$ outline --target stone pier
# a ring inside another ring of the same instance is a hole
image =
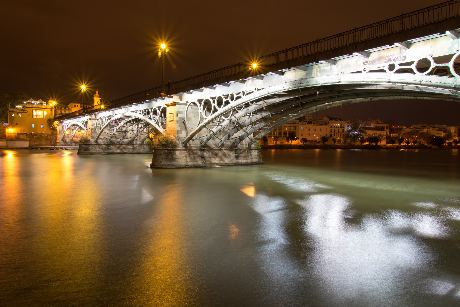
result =
[[[87,155],[108,154],[148,154],[152,152],[151,146],[143,144],[79,144],[78,149],[78,155]]]
[[[188,168],[211,167],[225,166],[248,165],[261,164],[262,160],[260,150],[256,149],[239,149],[235,150],[223,149],[201,149],[177,148],[175,149],[154,149],[151,168]]]

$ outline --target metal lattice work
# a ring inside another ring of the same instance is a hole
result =
[[[333,59],[319,63],[294,67],[277,74],[267,74],[246,82],[247,94],[224,104],[219,108],[212,108],[207,116],[202,116],[184,140],[182,145],[203,146],[223,148],[239,146],[244,135],[255,134],[261,137],[260,131],[278,121],[277,117],[282,115],[291,119],[302,116],[296,112],[294,116],[286,116],[291,104],[296,105],[314,104],[318,101],[326,105],[334,101],[339,100],[353,102],[353,98],[362,101],[363,93],[374,99],[384,99],[388,96],[420,98],[431,97],[435,99],[458,99],[458,91],[460,75],[460,46],[457,31],[449,31],[444,34],[437,34],[424,39],[413,40],[379,48],[373,51],[357,53],[340,59]],[[302,110],[308,110],[304,105]]]
[[[62,122],[58,131],[58,138],[59,142],[66,144],[78,143],[82,137],[87,137],[88,123],[89,116],[83,116],[81,117],[73,118],[73,119]]]
[[[240,92],[232,93],[215,97],[211,97],[202,99],[198,99],[195,101],[187,101],[187,107],[185,113],[185,117],[189,123],[189,127],[193,127],[190,117],[186,115],[193,110],[195,111],[194,117],[197,118],[196,124],[200,124],[205,120],[209,118],[217,112],[231,105],[237,101],[239,101],[245,97],[249,94],[253,93],[255,91],[242,91]],[[233,110],[224,115],[222,119],[227,119],[232,116]],[[240,109],[244,108],[244,106],[240,106],[236,111]]]
[[[109,122],[109,123],[104,130],[100,132],[94,143],[101,144],[144,144],[148,137],[150,133],[156,132],[154,128],[146,122],[138,118],[128,117],[130,118],[119,118],[115,120]]]
[[[141,104],[103,111],[91,115],[93,116],[83,116],[65,120],[61,122],[62,136],[69,135],[65,132],[72,126],[77,126],[85,131],[85,137],[89,139],[91,143],[101,143],[100,139],[103,135],[104,142],[111,143],[115,142],[124,143],[128,138],[119,137],[124,133],[126,133],[126,129],[133,129],[146,132],[145,136],[138,138],[145,140],[146,136],[152,131],[163,135],[166,122],[165,105],[168,100],[162,99],[157,100]],[[131,127],[135,124],[135,128]]]

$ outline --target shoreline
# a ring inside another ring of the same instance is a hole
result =
[[[392,146],[384,145],[340,145],[318,144],[308,144],[304,145],[296,144],[282,144],[278,145],[265,145],[261,146],[261,150],[282,149],[280,150],[295,149],[325,149],[329,150],[336,149],[352,149],[375,150],[407,150],[420,149],[439,150],[443,150],[460,149],[460,145],[454,146],[444,146],[440,147],[421,145],[408,146],[406,145],[390,145]]]

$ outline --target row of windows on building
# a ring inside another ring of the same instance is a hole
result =
[[[32,130],[33,129],[35,128],[35,124],[33,122],[31,125]],[[44,124],[40,124],[40,128],[44,129],[42,128],[44,128]]]
[[[37,118],[38,119],[42,118],[46,118],[47,114],[47,111],[41,110],[33,110],[32,115],[33,118]],[[22,117],[22,115],[21,113],[17,113],[18,116],[21,117]],[[15,113],[12,113],[11,116],[14,117],[15,115]]]

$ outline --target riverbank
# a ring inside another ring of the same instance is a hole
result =
[[[260,147],[263,149],[366,149],[375,150],[379,149],[392,150],[400,150],[423,149],[460,149],[460,145],[454,146],[446,146],[440,147],[421,145],[352,145],[334,144],[336,145],[328,144],[304,144],[306,145],[298,144],[279,144],[277,145],[264,145]]]

